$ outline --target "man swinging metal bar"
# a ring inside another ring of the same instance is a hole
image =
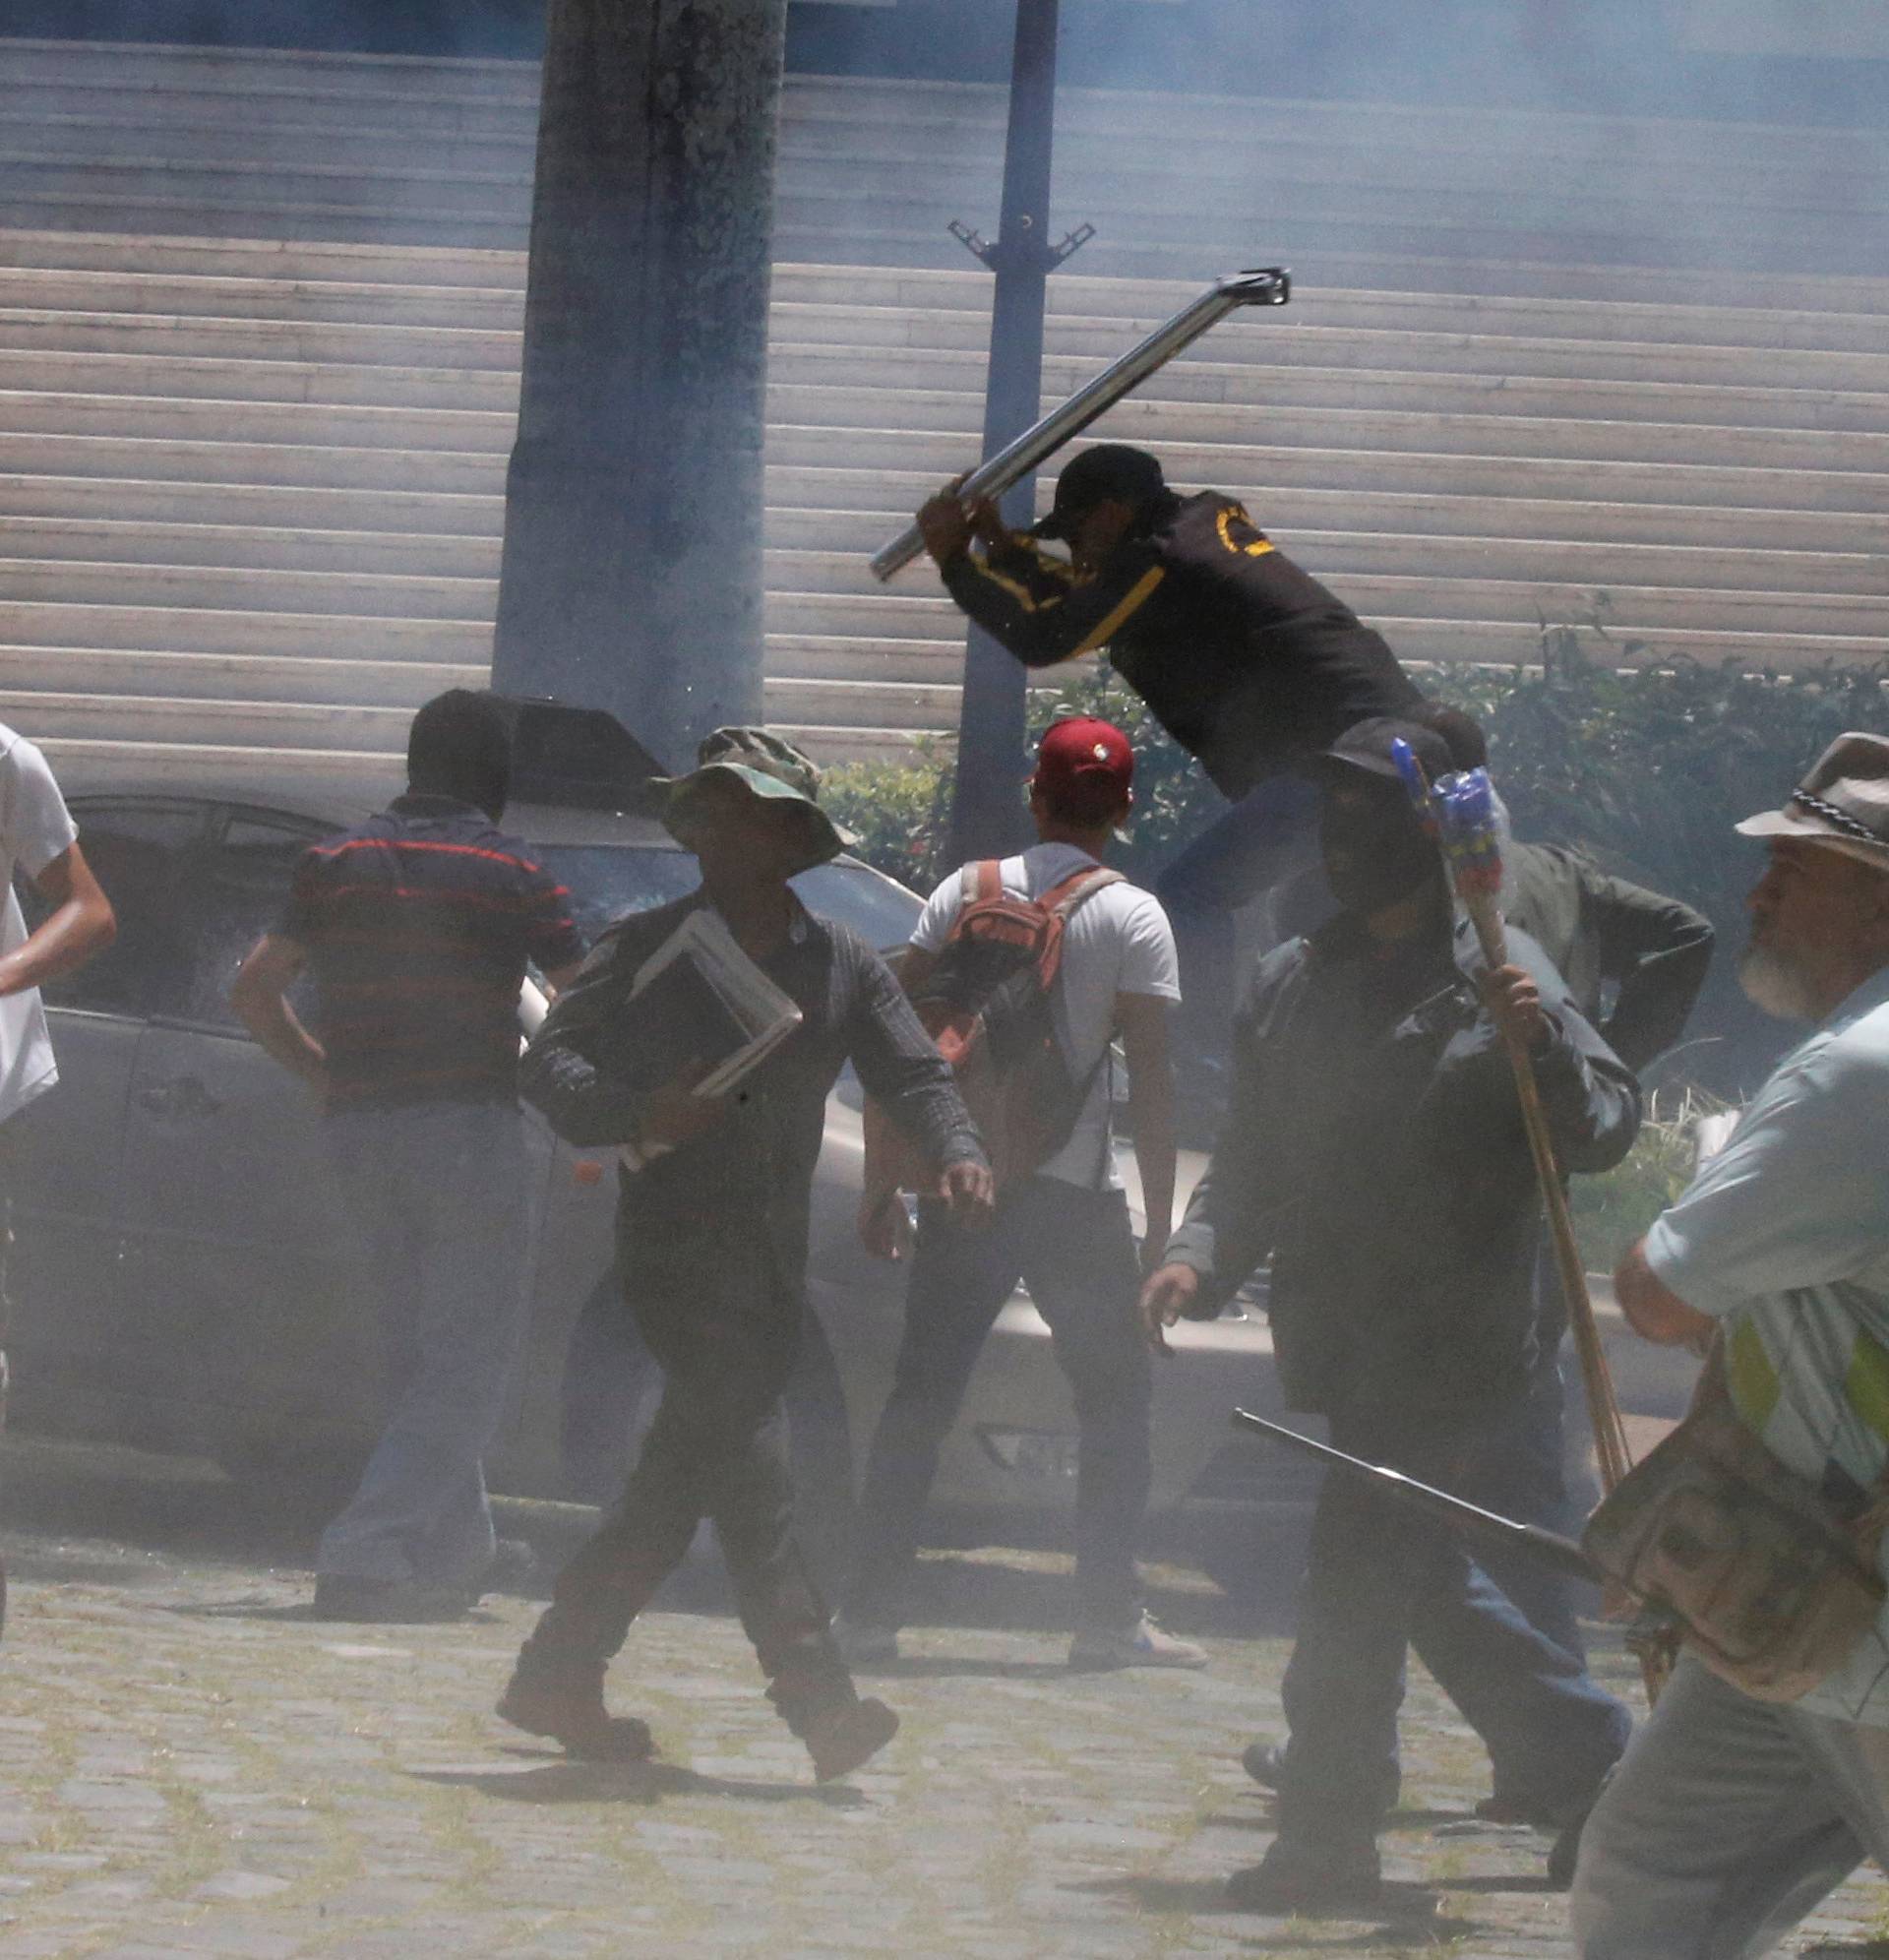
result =
[[[1007,528],[987,493],[1045,457],[1236,304],[1279,304],[1291,288],[1286,275],[1272,271],[1221,282],[980,471],[943,490],[919,511],[917,528],[952,598],[977,626],[1026,669],[1041,670],[1101,650],[1168,734],[1198,761],[1231,807],[1168,866],[1156,888],[1176,929],[1186,1002],[1178,1059],[1183,1105],[1195,1133],[1211,1131],[1219,1113],[1236,982],[1235,911],[1310,859],[1314,795],[1300,771],[1353,724],[1412,712],[1423,697],[1381,637],[1274,544],[1236,498],[1212,491],[1177,495],[1153,454],[1117,443],[1093,446],[1062,468],[1051,514],[1028,531]],[[1067,559],[1041,550],[1042,537],[1067,545]],[[908,539],[898,540],[880,563],[901,562]]]

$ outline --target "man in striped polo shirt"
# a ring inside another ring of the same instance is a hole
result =
[[[518,1000],[528,961],[556,987],[575,973],[582,953],[565,890],[496,825],[507,800],[511,744],[490,700],[457,689],[424,704],[410,726],[407,793],[361,826],[310,848],[297,868],[283,920],[251,950],[233,988],[233,1006],[262,1046],[321,1098],[330,1160],[365,1244],[387,1343],[391,1417],[350,1502],[323,1533],[314,1607],[322,1617],[387,1620],[452,1618],[476,1601],[496,1551],[481,1463],[499,1425],[523,1330],[528,1229],[525,1156],[518,1094]],[[315,981],[314,1028],[305,1028],[285,996],[305,970]]]
[[[1699,1347],[1719,1335],[1733,1407],[1773,1455],[1842,1513],[1860,1516],[1889,1487],[1889,738],[1852,732],[1834,742],[1783,807],[1737,826],[1769,841],[1770,863],[1751,894],[1752,932],[1739,976],[1747,994],[1770,1013],[1813,1024],[1746,1108],[1729,1141],[1620,1265],[1615,1285],[1626,1318],[1651,1341]],[[1766,1953],[1866,1857],[1889,1869],[1889,1606],[1824,1681],[1791,1703],[1754,1699],[1686,1654],[1587,1823],[1571,1901],[1577,1949],[1583,1960],[1710,1960]]]

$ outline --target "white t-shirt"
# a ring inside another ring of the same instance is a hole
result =
[[[1095,1070],[1086,1103],[1068,1142],[1039,1172],[1084,1188],[1119,1189],[1108,1137],[1111,1064],[1096,1067],[1115,1032],[1114,1005],[1117,994],[1142,995],[1177,1003],[1181,997],[1175,940],[1165,911],[1151,892],[1120,881],[1090,894],[1068,919],[1060,973],[1052,1003],[1058,1034],[1071,1073],[1078,1081]],[[1001,864],[1002,885],[1012,895],[1036,898],[1097,860],[1070,844],[1043,842]],[[955,872],[933,893],[912,933],[911,945],[932,954],[942,949],[962,905],[962,873]]]
[[[0,869],[5,879],[4,914],[0,918],[0,954],[9,953],[25,942],[29,934],[13,883],[17,872],[32,878],[73,845],[78,832],[53,775],[37,747],[0,723]],[[0,1123],[4,1123],[56,1082],[57,1073],[43,1007],[36,989],[0,999]]]

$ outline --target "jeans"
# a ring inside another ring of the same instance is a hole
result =
[[[1504,1773],[1548,1801],[1584,1804],[1624,1746],[1630,1723],[1625,1709],[1589,1678],[1582,1663],[1531,1627],[1450,1533],[1353,1474],[1331,1472],[1319,1492],[1295,1645],[1282,1687],[1290,1740],[1280,1790],[1280,1832],[1310,1850],[1343,1856],[1370,1843],[1398,1777],[1396,1718],[1403,1695],[1406,1647],[1413,1645]],[[1451,1489],[1473,1430],[1458,1420],[1374,1408],[1334,1414],[1329,1428],[1336,1447]]]
[[[1685,1655],[1586,1825],[1570,1904],[1576,1951],[1582,1960],[1755,1960],[1775,1945],[1866,1857],[1889,1869],[1889,1729],[1854,1725],[1745,1695]]]
[[[1471,1444],[1456,1494],[1504,1515],[1565,1535],[1578,1537],[1583,1518],[1568,1492],[1564,1453],[1565,1390],[1558,1354],[1539,1364],[1526,1394]],[[1532,1625],[1578,1660],[1585,1660],[1585,1645],[1578,1619],[1580,1582],[1525,1553],[1501,1547],[1478,1549],[1477,1560]]]
[[[496,1546],[481,1463],[504,1420],[525,1322],[529,1200],[521,1117],[515,1104],[443,1102],[335,1114],[324,1125],[327,1149],[353,1223],[362,1235],[386,1347],[390,1415],[352,1500],[323,1534],[316,1563],[323,1574],[451,1589],[478,1587]]]
[[[1228,809],[1175,857],[1156,881],[1155,891],[1170,917],[1180,957],[1183,1001],[1180,1016],[1184,1039],[1191,1052],[1218,1060],[1227,1057],[1238,997],[1236,912],[1263,892],[1315,861],[1318,797],[1313,783],[1297,775],[1282,774],[1263,781]]]
[[[1080,1444],[1075,1529],[1077,1607],[1082,1625],[1100,1630],[1128,1626],[1140,1608],[1134,1552],[1150,1483],[1150,1363],[1135,1313],[1138,1271],[1125,1195],[1033,1177],[1005,1192],[993,1225],[981,1231],[959,1227],[936,1203],[923,1204],[893,1386],[875,1435],[862,1486],[858,1559],[846,1601],[847,1616],[866,1625],[896,1626],[941,1446],[957,1417],[980,1349],[1020,1276],[1051,1332],[1055,1353],[1072,1388]]]
[[[796,1543],[782,1392],[796,1366],[803,1306],[772,1298],[762,1280],[744,1299],[689,1285],[692,1260],[674,1257],[632,1278],[639,1332],[664,1376],[661,1401],[621,1498],[596,1533],[569,1562],[520,1663],[549,1677],[583,1677],[618,1653],[634,1621],[684,1558],[702,1518],[711,1519],[733,1582],[741,1621],[769,1684],[769,1695],[792,1731],[801,1735],[823,1710],[857,1697],[830,1631],[828,1610]]]

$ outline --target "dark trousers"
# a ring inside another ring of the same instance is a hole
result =
[[[1088,1191],[1052,1179],[1035,1177],[1004,1194],[993,1226],[978,1232],[954,1225],[939,1205],[924,1204],[909,1283],[904,1331],[892,1389],[873,1440],[861,1495],[858,1557],[846,1601],[847,1615],[865,1624],[896,1626],[941,1446],[956,1418],[979,1351],[1020,1276],[1051,1331],[1055,1353],[1072,1388],[1080,1440],[1075,1535],[1078,1612],[1083,1624],[1111,1628],[1130,1623],[1140,1604],[1134,1549],[1149,1489],[1150,1367],[1136,1317],[1137,1266],[1125,1196],[1119,1192]]]
[[[1557,1354],[1539,1366],[1526,1395],[1475,1440],[1468,1452],[1456,1493],[1496,1512],[1569,1536],[1578,1536],[1583,1518],[1569,1492],[1565,1464],[1565,1387]],[[1582,1588],[1575,1579],[1519,1551],[1493,1547],[1478,1550],[1478,1561],[1533,1626],[1579,1660],[1586,1657],[1578,1616]]]
[[[1328,1473],[1315,1511],[1309,1566],[1283,1694],[1290,1735],[1279,1811],[1281,1834],[1312,1850],[1343,1855],[1372,1838],[1398,1777],[1397,1715],[1404,1694],[1406,1649],[1412,1646],[1489,1748],[1499,1777],[1570,1806],[1587,1799],[1623,1748],[1630,1724],[1626,1709],[1589,1678],[1582,1663],[1531,1626],[1451,1536],[1360,1478]],[[1375,1409],[1333,1416],[1330,1435],[1336,1447],[1452,1489],[1474,1432],[1459,1421]]]
[[[665,1377],[661,1401],[623,1495],[595,1536],[568,1563],[526,1649],[524,1665],[551,1673],[593,1669],[620,1650],[633,1621],[686,1555],[701,1520],[711,1519],[733,1581],[743,1627],[754,1646],[776,1707],[797,1735],[824,1709],[856,1698],[853,1684],[829,1632],[829,1614],[798,1549],[792,1527],[793,1495],[781,1397],[796,1359],[801,1310],[799,1301],[737,1302],[690,1291],[679,1283],[636,1304],[639,1328]]]
[[[1173,926],[1180,959],[1183,999],[1180,1016],[1185,1053],[1224,1061],[1230,1049],[1233,1017],[1240,994],[1235,914],[1262,892],[1316,862],[1317,793],[1312,783],[1294,773],[1265,779],[1227,810],[1169,863],[1154,886]]]

